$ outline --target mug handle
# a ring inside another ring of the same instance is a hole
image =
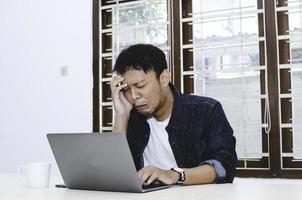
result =
[[[26,170],[26,166],[24,165],[20,165],[22,166],[19,166],[18,170],[18,174],[19,176],[23,176],[24,175]]]

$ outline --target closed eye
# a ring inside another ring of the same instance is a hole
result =
[[[140,89],[141,88],[145,87],[145,85],[137,85],[136,87]]]

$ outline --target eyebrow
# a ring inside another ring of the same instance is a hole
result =
[[[135,86],[139,84],[140,83],[144,83],[146,81],[143,80],[141,80],[135,83],[133,83],[129,86]]]

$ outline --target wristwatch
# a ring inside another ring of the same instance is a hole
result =
[[[171,168],[171,170],[178,173],[179,174],[179,178],[176,184],[179,185],[183,185],[184,181],[185,183],[186,178],[185,171],[183,169],[179,168]]]

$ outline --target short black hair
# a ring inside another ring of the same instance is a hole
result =
[[[122,51],[117,58],[114,67],[113,72],[115,72],[118,74],[123,74],[127,71],[131,69],[143,70],[146,74],[147,73],[153,70],[156,74],[157,80],[164,69],[167,69],[167,64],[164,52],[162,50],[155,46],[148,44],[136,44],[130,46]]]

